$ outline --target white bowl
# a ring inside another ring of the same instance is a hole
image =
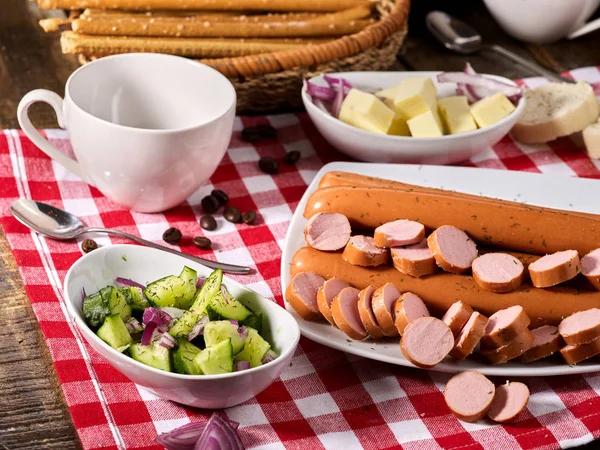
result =
[[[420,138],[383,135],[370,132],[351,126],[333,117],[314,105],[304,87],[302,91],[303,102],[310,117],[321,134],[338,150],[360,161],[386,163],[445,164],[450,164],[466,160],[496,144],[511,130],[525,106],[525,98],[520,100],[515,110],[507,117],[494,125],[466,133],[432,138]],[[344,78],[358,89],[377,90],[396,86],[403,79],[417,77],[431,77],[438,91],[438,97],[456,96],[456,83],[438,83],[436,77],[440,72],[347,72],[328,75]],[[511,80],[499,76],[485,75],[486,77],[515,85]],[[310,80],[320,85],[327,85],[320,74]]]
[[[230,407],[242,403],[258,394],[275,381],[289,364],[297,346],[300,334],[297,322],[284,308],[226,277],[222,280],[232,295],[254,311],[263,313],[264,318],[263,333],[279,356],[274,361],[259,367],[229,374],[193,376],[162,371],[140,363],[114,349],[100,339],[86,324],[82,315],[82,288],[89,294],[114,283],[116,276],[125,277],[144,284],[164,276],[179,273],[184,265],[194,268],[200,276],[207,276],[212,270],[181,257],[150,248],[133,245],[113,245],[100,248],[82,257],[68,271],[65,281],[66,300],[69,312],[81,333],[93,349],[99,353],[116,369],[132,381],[169,400],[191,406],[210,409]]]

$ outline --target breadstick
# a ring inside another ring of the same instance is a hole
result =
[[[176,20],[181,20],[181,18],[187,18],[204,21],[217,19],[220,21],[229,21],[236,22],[240,21],[259,22],[284,22],[313,19],[319,18],[330,14],[316,13],[287,13],[279,14],[275,13],[261,14],[245,14],[244,11],[232,11],[222,12],[208,11],[186,10],[175,10],[167,11],[163,10],[147,11],[132,11],[110,10],[86,9],[80,18],[132,18],[136,19],[143,18],[160,18]],[[354,8],[347,12],[354,11],[354,19],[366,18],[370,13],[370,9],[364,8]],[[369,9],[369,14],[364,15],[364,9]],[[360,18],[359,10],[363,13]]]
[[[229,57],[257,54],[296,48],[321,41],[293,39],[274,39],[270,40],[248,39],[223,39],[175,38],[144,38],[82,35],[74,32],[63,32],[61,38],[62,53],[73,54],[84,54],[98,56],[104,56],[121,53],[140,52],[163,53],[181,56],[214,58]]]
[[[168,10],[194,9],[199,10],[212,10],[216,9],[230,11],[234,10],[263,11],[338,11],[364,5],[372,4],[371,0],[305,0],[301,2],[286,0],[238,0],[225,2],[218,0],[38,0],[38,6],[42,9],[82,9],[89,8],[112,9],[147,10],[163,9]]]
[[[84,18],[89,17],[95,18],[100,17],[113,17],[117,18],[128,17],[134,18],[145,17],[172,17],[177,18],[197,15],[201,15],[212,19],[217,18],[223,19],[231,17],[238,16],[239,12],[237,11],[215,11],[175,10],[133,11],[88,8],[83,11],[80,17]]]
[[[72,20],[68,18],[46,18],[48,19],[43,19],[38,22],[41,27],[46,33],[62,31],[69,30],[71,29],[71,24]]]

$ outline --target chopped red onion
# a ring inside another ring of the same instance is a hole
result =
[[[241,371],[250,369],[250,364],[248,361],[244,361],[240,360],[241,361],[236,361],[234,367],[234,371]]]
[[[242,326],[238,328],[238,332],[241,338],[245,341],[248,335],[248,331],[247,327],[243,326]]]
[[[331,87],[321,86],[309,80],[305,80],[307,93],[314,99],[319,99],[327,101],[332,101],[336,95],[334,91]]]
[[[199,320],[194,326],[190,332],[188,336],[188,340],[191,341],[196,338],[199,334],[203,333],[203,330],[206,324],[208,323],[209,319],[207,315],[203,315]]]
[[[154,440],[168,450],[193,450],[197,442],[200,438],[207,425],[208,421],[207,419],[201,419],[201,421],[189,423],[170,431],[170,432],[159,434]],[[232,421],[227,418],[223,418],[234,430],[238,430],[239,423]]]
[[[213,414],[207,423],[205,428],[194,447],[194,450],[244,450],[244,446],[236,431],[228,421],[215,414]]]
[[[340,90],[344,91],[345,96],[353,87],[353,85],[343,78],[338,78],[325,74],[324,73],[323,78],[329,85],[332,89],[336,91]]]
[[[239,326],[239,322],[236,320],[229,320],[229,322],[237,327]]]
[[[517,86],[512,85],[485,77],[476,73],[454,72],[445,72],[436,76],[439,82],[456,82],[464,92],[469,92],[472,97],[479,100],[490,95],[500,92],[509,97],[518,96],[522,96],[522,88]],[[472,68],[467,70],[474,72]]]
[[[198,278],[197,281],[196,285],[196,289],[201,289],[204,284],[206,280],[206,278]]]
[[[164,332],[160,338],[159,343],[161,346],[169,349],[173,348],[176,344],[177,342],[175,338],[168,333]]]
[[[143,323],[146,325],[151,322],[155,322],[159,326],[171,323],[172,317],[168,313],[158,308],[153,307],[149,307],[144,310],[143,317]]]
[[[145,286],[130,279],[123,278],[118,276],[115,280],[115,285],[117,285],[117,287],[138,287],[142,289],[143,291],[146,287]]]
[[[331,115],[331,111],[323,101],[319,99],[313,99],[313,103],[320,109],[326,113]]]
[[[134,333],[142,331],[144,328],[140,322],[135,318],[131,317],[125,324],[130,334],[134,334]]]
[[[154,334],[158,326],[156,322],[148,322],[145,327],[141,340],[141,345],[145,346],[150,345],[153,340]]]
[[[160,311],[161,310],[166,313],[172,318],[170,319],[178,319],[182,317],[185,312],[185,310],[179,308],[171,307],[160,307]]]
[[[262,363],[265,364],[266,364],[274,360],[277,356],[274,351],[270,350],[269,350],[263,359]]]

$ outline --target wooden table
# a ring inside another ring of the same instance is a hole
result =
[[[24,289],[6,239],[0,229],[0,290],[2,297],[0,308],[0,426],[0,449],[36,449],[47,448],[64,449],[81,448],[61,391],[50,357]],[[524,56],[533,57],[549,68],[558,71],[600,64],[600,55],[594,50],[598,33],[572,41],[566,41],[546,46],[522,45],[506,36],[494,22],[479,1],[441,2],[443,1],[414,2],[410,23],[410,36],[398,58],[398,70],[462,70],[466,61],[470,61],[478,71],[497,74],[513,78],[533,75],[510,63],[487,54],[465,56],[449,53],[429,35],[422,22],[426,10],[443,9],[473,24],[482,34],[486,42],[500,44]],[[36,23],[40,18],[62,14],[62,12],[40,12],[33,3],[23,0],[2,0],[0,19],[0,128],[18,128],[16,110],[20,97],[33,88],[47,88],[63,95],[66,79],[78,65],[74,57],[61,55],[57,35],[45,35]],[[29,110],[35,125],[41,128],[57,127],[53,112],[47,105],[37,104]]]

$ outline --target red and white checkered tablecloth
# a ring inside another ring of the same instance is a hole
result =
[[[38,150],[19,130],[0,131],[0,221],[18,265],[28,295],[51,354],[74,423],[84,448],[160,449],[152,440],[158,434],[211,414],[162,400],[119,374],[84,342],[66,315],[62,285],[68,268],[83,254],[78,245],[46,239],[29,231],[9,215],[9,203],[21,196],[49,203],[80,216],[89,225],[116,228],[159,242],[166,227],[178,227],[186,237],[180,246],[183,251],[223,261],[255,266],[257,273],[237,279],[256,291],[283,304],[279,273],[281,251],[288,223],[306,187],[324,162],[346,159],[327,144],[304,114],[237,118],[229,151],[209,183],[189,198],[188,202],[162,214],[142,214],[121,209]],[[399,448],[420,450],[439,449],[551,449],[572,447],[600,437],[600,373],[557,377],[524,379],[532,393],[527,410],[515,423],[502,426],[483,422],[470,424],[458,421],[445,406],[442,391],[448,375],[394,366],[345,354],[303,339],[291,363],[277,382],[251,401],[224,411],[231,419],[240,422],[239,434],[247,448],[264,450],[287,449],[370,449]],[[563,138],[546,145],[524,146],[506,138],[493,148],[467,161],[464,165],[600,178],[600,161],[591,161],[574,140]],[[220,218],[217,231],[204,232],[214,243],[215,251],[204,252],[191,245],[191,238],[203,233],[198,224],[201,198],[216,187],[230,194],[230,203],[243,211],[255,209],[261,214],[255,226],[233,225]],[[257,160],[263,156],[281,157],[290,150],[299,150],[303,155],[296,167],[282,165],[279,175],[271,176],[258,171]],[[267,122],[278,129],[278,140],[249,145],[238,138],[242,127]],[[600,68],[584,68],[569,72],[572,77],[592,82],[600,96]],[[57,146],[70,152],[66,131],[46,130],[46,136]],[[530,88],[546,82],[541,78],[522,80]],[[121,240],[102,236],[96,240],[103,246]]]

